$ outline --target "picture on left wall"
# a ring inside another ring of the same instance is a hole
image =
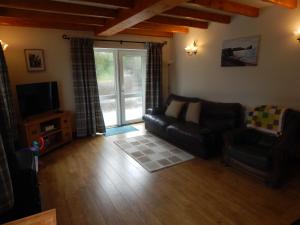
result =
[[[45,71],[45,65],[44,54],[44,50],[42,49],[25,49],[24,51],[27,68],[28,72],[38,72]]]

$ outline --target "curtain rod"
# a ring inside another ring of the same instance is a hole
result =
[[[148,42],[138,41],[133,41],[119,40],[103,39],[93,38],[91,39],[95,41],[106,42],[116,42],[122,44],[125,42],[128,43],[135,43],[144,44]],[[63,37],[61,38],[68,40],[72,39],[71,38],[71,37],[65,34],[61,36]],[[167,41],[165,41],[162,43],[160,44],[166,45],[167,43]]]

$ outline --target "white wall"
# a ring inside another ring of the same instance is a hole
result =
[[[277,104],[294,108],[300,109],[300,45],[293,33],[298,28],[300,28],[300,8],[293,10],[284,9],[277,6],[272,6],[262,10],[261,15],[257,18],[252,18],[240,16],[234,17],[230,25],[226,25],[215,23],[211,23],[208,30],[190,29],[189,35],[176,34],[174,38],[173,43],[175,53],[173,58],[173,62],[170,74],[171,88],[172,92],[183,95],[190,96],[196,96],[211,100],[226,102],[239,102],[247,106],[254,106],[258,104]],[[261,35],[261,40],[259,53],[258,66],[254,67],[220,67],[221,55],[221,49],[223,40],[241,37],[253,36],[254,35]],[[185,46],[192,43],[196,39],[201,46],[198,56],[187,56],[184,50]]]
[[[59,85],[59,90],[61,106],[62,110],[69,110],[74,111],[74,105],[72,73],[70,49],[70,45],[69,41],[62,39],[62,35],[65,34],[82,37],[92,36],[92,33],[75,31],[67,31],[52,29],[28,28],[22,27],[0,26],[0,39],[6,42],[9,46],[5,52],[14,98],[16,100],[16,95],[15,86],[18,84],[51,81],[57,81]],[[170,51],[170,39],[165,38],[145,37],[123,35],[119,35],[108,39],[116,39],[142,41],[150,41],[159,42],[168,41],[168,43],[163,50],[163,69],[164,91],[164,95],[167,95],[168,79],[168,67]],[[24,54],[24,49],[33,49],[35,48],[44,49],[45,56],[46,70],[45,72],[27,72]],[[126,45],[124,42],[123,47],[130,48],[142,48],[142,45]],[[114,47],[110,44],[105,42],[100,45],[103,47]],[[121,47],[118,43],[115,47]]]

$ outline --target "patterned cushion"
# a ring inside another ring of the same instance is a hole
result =
[[[266,132],[274,134],[278,136],[282,134],[282,129],[283,117],[286,110],[287,109],[282,107],[276,106],[268,106],[264,105],[254,108],[252,112],[251,110],[249,113],[247,121],[247,127],[249,127],[260,130]]]

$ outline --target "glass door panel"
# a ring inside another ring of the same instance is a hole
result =
[[[144,113],[144,101],[145,79],[145,73],[146,51],[142,50],[132,50],[110,49],[94,48],[95,55],[96,71],[100,102],[106,127],[121,125],[141,121]]]
[[[146,53],[145,51],[131,50],[120,50],[119,55],[121,86],[121,101],[122,119],[123,123],[127,124],[128,123],[141,121],[144,113],[144,91],[145,65]]]
[[[116,62],[117,57],[116,56],[116,52],[112,50],[95,49],[95,54],[96,72],[99,92],[100,98],[101,107],[103,114],[106,127],[115,126],[119,124],[118,107],[119,109],[118,102],[118,95],[117,91],[118,87],[118,81],[116,78],[117,71]]]

